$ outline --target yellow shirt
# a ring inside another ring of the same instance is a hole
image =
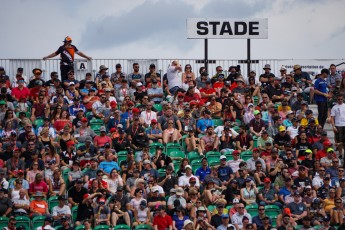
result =
[[[302,126],[308,126],[309,122],[307,118],[302,118],[300,124]],[[317,118],[313,118],[315,119],[315,124],[318,125],[319,125],[318,119]]]

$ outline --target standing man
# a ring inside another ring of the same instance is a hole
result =
[[[72,45],[72,38],[68,36],[64,39],[64,45],[59,47],[57,51],[52,53],[45,57],[43,57],[43,61],[49,58],[52,58],[60,54],[61,60],[60,65],[61,77],[61,81],[63,82],[67,80],[68,80],[68,72],[75,69],[74,68],[73,63],[74,65],[74,55],[75,53],[82,57],[86,58],[87,60],[91,60],[92,58],[86,55],[82,52],[78,50],[76,46]]]
[[[179,76],[179,72],[183,71],[182,70],[181,66],[177,60],[174,60],[170,66],[168,67],[167,74],[168,86],[168,90],[172,96],[173,95],[174,95],[177,90],[181,87],[182,87],[182,78],[183,77]]]
[[[327,110],[328,112],[327,105],[327,101],[329,96],[327,86],[327,82],[326,78],[327,78],[329,74],[329,70],[327,69],[323,69],[322,68],[320,77],[316,80],[314,87],[314,99],[317,104],[318,108],[318,119],[319,123],[321,126],[323,128],[327,118]]]
[[[333,64],[331,64],[330,67],[330,73],[328,77],[327,78],[327,85],[331,90],[331,88],[335,88],[336,86],[336,81],[339,80],[341,81],[342,77],[339,73],[336,72],[336,66]]]
[[[335,136],[337,146],[338,144],[339,155],[342,156],[343,148],[344,143],[345,145],[345,104],[343,103],[344,97],[340,93],[337,97],[337,104],[332,107],[331,112],[331,122]]]

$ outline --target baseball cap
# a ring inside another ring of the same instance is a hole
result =
[[[227,214],[222,214],[222,218],[229,218],[229,215]]]
[[[279,128],[279,130],[280,132],[285,131],[286,131],[286,130],[285,126],[282,126],[282,124]]]
[[[185,169],[190,168],[188,169],[192,169],[193,168],[189,165],[187,165],[186,164]]]
[[[226,156],[222,155],[220,156],[220,160],[225,159],[226,159]]]
[[[270,178],[266,177],[263,182],[266,183],[270,183],[271,182]]]
[[[332,148],[328,148],[327,151],[327,153],[332,152],[334,152],[334,149]]]
[[[323,142],[323,145],[327,146],[331,146],[332,145],[330,141],[328,140],[327,140]]]
[[[182,188],[177,188],[176,191],[176,195],[183,195],[183,193],[184,193]]]
[[[234,198],[232,203],[235,204],[239,203],[239,200],[236,198]]]
[[[254,115],[257,115],[261,113],[259,110],[255,110],[254,113]]]

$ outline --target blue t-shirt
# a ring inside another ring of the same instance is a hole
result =
[[[327,93],[327,81],[321,78],[318,78],[315,82],[314,88],[319,91],[325,93]],[[315,101],[318,102],[326,102],[327,100],[327,98],[325,96],[321,95],[319,95],[315,93],[314,96]]]
[[[291,194],[291,193],[286,187],[282,187],[284,188],[281,188],[279,192],[279,196],[283,195],[283,199],[285,199],[286,196]]]
[[[203,182],[205,177],[210,174],[211,174],[211,169],[207,166],[205,171],[203,168],[203,167],[198,168],[196,171],[195,175],[199,177],[200,181],[202,181]]]
[[[179,219],[177,215],[173,215],[173,221],[175,221],[175,227],[179,230],[183,229],[184,221],[188,219],[190,219],[186,216],[184,216],[182,220]]]
[[[232,174],[233,174],[233,170],[228,166],[223,166],[225,167],[220,166],[218,169],[218,177],[222,182],[227,181],[229,181],[231,173]]]
[[[112,161],[108,162],[109,161],[104,161],[100,163],[99,168],[100,169],[109,174],[110,174],[110,173],[114,168],[119,171],[120,169],[120,168],[117,163],[117,162]]]
[[[214,126],[214,123],[212,119],[207,119],[203,118],[205,119],[199,119],[196,126],[202,131],[205,131],[206,130],[208,126]]]

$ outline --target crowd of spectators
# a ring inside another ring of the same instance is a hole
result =
[[[126,226],[135,229],[145,228],[178,230],[185,229],[217,230],[322,229],[345,229],[345,182],[343,162],[343,144],[345,140],[345,107],[343,100],[345,93],[345,78],[337,73],[335,65],[323,70],[313,79],[296,64],[290,74],[283,65],[277,75],[273,74],[269,64],[265,65],[262,73],[250,72],[248,76],[243,76],[239,67],[230,65],[227,77],[221,66],[217,66],[215,75],[210,77],[203,67],[194,73],[190,64],[182,67],[176,59],[169,66],[163,77],[157,72],[154,63],[147,74],[141,73],[139,63],[133,63],[133,71],[127,74],[122,71],[122,66],[117,64],[115,73],[108,73],[108,67],[101,65],[95,77],[88,72],[81,81],[75,80],[73,68],[67,72],[68,77],[61,82],[57,72],[51,72],[49,81],[43,81],[41,68],[32,69],[33,76],[23,76],[23,68],[19,68],[13,79],[7,76],[4,68],[0,66],[0,138],[0,215],[6,222],[5,229],[11,229],[26,217],[30,219],[30,226],[35,229],[93,229],[104,225],[110,227]],[[326,121],[333,127],[335,142],[328,138],[330,134],[323,129]],[[319,107],[319,117],[315,116],[309,106],[315,102]]]

